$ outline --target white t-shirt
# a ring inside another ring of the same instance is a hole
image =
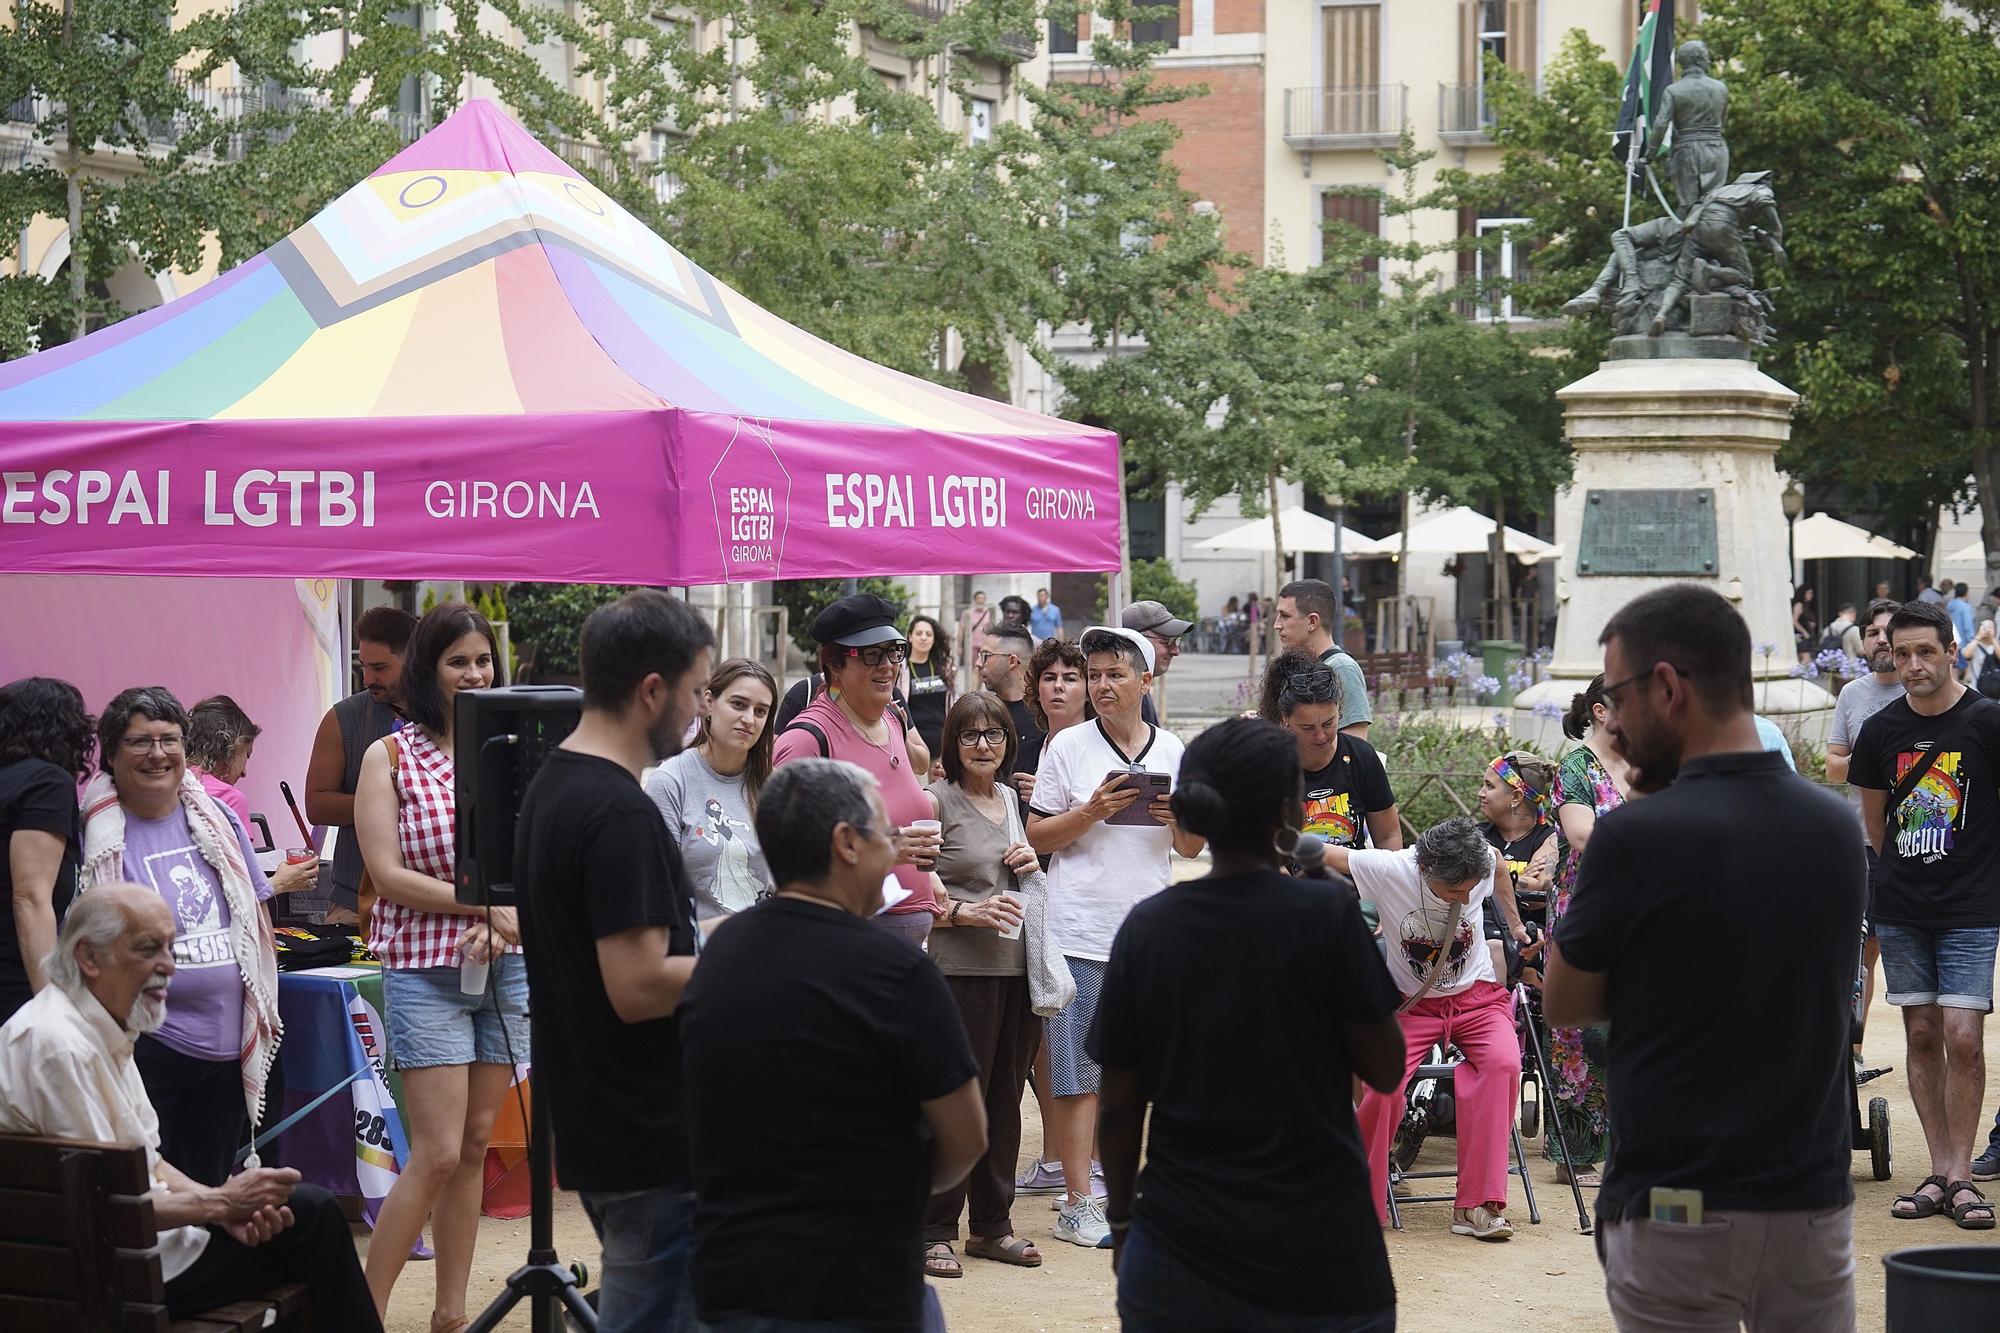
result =
[[[1349,854],[1350,874],[1362,898],[1377,902],[1390,973],[1400,992],[1407,997],[1419,990],[1449,919],[1451,905],[1431,891],[1417,873],[1414,848],[1399,851],[1361,850]],[[1451,943],[1448,964],[1426,997],[1460,994],[1479,981],[1496,981],[1489,951],[1482,938],[1482,905],[1492,890],[1490,874],[1472,893]]]
[[[1054,855],[1048,872],[1048,925],[1051,936],[1063,954],[1088,960],[1108,961],[1113,939],[1131,908],[1170,883],[1172,834],[1166,827],[1098,823]],[[1126,759],[1107,739],[1099,721],[1065,728],[1045,744],[1036,777],[1033,809],[1045,815],[1060,815],[1085,805],[1109,772],[1128,770]],[[1185,749],[1173,733],[1154,726],[1149,744],[1130,759],[1147,771],[1176,777]]]

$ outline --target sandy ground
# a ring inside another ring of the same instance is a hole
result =
[[[1481,1322],[1487,1328],[1517,1326],[1506,1312],[1533,1313],[1540,1327],[1599,1329],[1611,1327],[1591,1239],[1580,1234],[1571,1197],[1531,1142],[1530,1169],[1544,1221],[1530,1226],[1517,1181],[1510,1211],[1517,1237],[1507,1244],[1483,1244],[1449,1234],[1448,1205],[1419,1205],[1405,1211],[1406,1231],[1390,1233],[1388,1245],[1398,1287],[1402,1327],[1415,1330],[1463,1329],[1469,1308],[1495,1312],[1500,1320]],[[1015,1208],[1017,1227],[1041,1246],[1047,1260],[1039,1270],[1024,1270],[973,1260],[960,1280],[935,1282],[954,1333],[1034,1333],[1038,1331],[1116,1329],[1110,1257],[1052,1240],[1053,1215],[1043,1198],[1024,1198]],[[1863,1088],[1864,1095],[1884,1095],[1890,1103],[1895,1151],[1895,1179],[1874,1182],[1866,1154],[1855,1155],[1856,1259],[1860,1327],[1879,1329],[1884,1325],[1883,1253],[1926,1243],[2000,1243],[2000,1232],[1959,1232],[1946,1220],[1894,1222],[1887,1212],[1894,1195],[1927,1174],[1926,1152],[1904,1078],[1900,1021],[1879,999],[1870,1021],[1870,1063],[1894,1063],[1895,1071]],[[527,1249],[528,1223],[484,1220],[470,1294],[475,1311],[494,1296]],[[425,1333],[434,1271],[424,1262],[408,1267],[390,1307],[389,1333]],[[556,1237],[562,1257],[596,1264],[599,1249],[574,1195],[557,1194]],[[1025,1105],[1024,1153],[1040,1149],[1040,1127],[1031,1098]],[[2000,1070],[2000,1022],[1987,1028],[1988,1067]],[[1446,1139],[1427,1148],[1424,1164],[1450,1165],[1452,1144]],[[503,1327],[529,1328],[525,1307],[520,1307]],[[1753,1089],[1717,1089],[1717,1096],[1753,1094]]]

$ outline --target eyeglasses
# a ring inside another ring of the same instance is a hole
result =
[[[1670,662],[1661,661],[1642,671],[1613,684],[1605,686],[1602,692],[1603,701],[1608,711],[1615,713],[1619,711],[1618,693],[1636,684],[1650,679],[1659,666],[1667,666],[1676,672],[1679,676],[1692,679],[1695,674]]]
[[[861,648],[848,648],[847,655],[851,658],[859,658],[864,665],[871,667],[879,666],[886,661],[902,662],[907,660],[911,648],[907,641],[895,641]]]
[[[1003,747],[1008,736],[1004,729],[995,727],[979,730],[966,730],[959,733],[957,740],[959,746],[965,748],[973,748],[982,743],[996,747]]]
[[[165,737],[149,736],[129,736],[121,738],[119,744],[129,754],[136,756],[145,754],[156,748],[164,754],[171,755],[180,754],[183,750],[184,738],[178,735]]]
[[[1338,699],[1338,676],[1331,667],[1315,666],[1294,673],[1287,678],[1280,693],[1293,701],[1304,703],[1331,703]]]

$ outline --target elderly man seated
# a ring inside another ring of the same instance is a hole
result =
[[[1425,831],[1412,847],[1398,852],[1327,847],[1326,864],[1352,877],[1362,898],[1376,901],[1390,974],[1406,1001],[1398,1015],[1407,1041],[1405,1084],[1436,1043],[1454,1045],[1465,1058],[1454,1074],[1458,1166],[1452,1233],[1489,1241],[1510,1240],[1513,1230],[1504,1215],[1508,1183],[1509,1126],[1517,1103],[1521,1057],[1506,990],[1496,977],[1491,952],[1482,944],[1482,906],[1505,870],[1473,820],[1459,816]],[[1357,1111],[1379,1219],[1387,1221],[1388,1155],[1406,1104],[1402,1083],[1393,1094],[1367,1090]],[[1514,925],[1511,894],[1500,899],[1509,926]]]
[[[195,1182],[160,1157],[158,1122],[132,1058],[135,1039],[163,1023],[174,966],[171,949],[176,923],[157,892],[122,883],[93,889],[75,900],[45,970],[50,983],[0,1029],[0,1131],[88,1141],[143,1144],[148,1152],[167,1304],[174,1319],[188,1317],[289,1282],[311,1289],[316,1327],[379,1333],[382,1326],[366,1287],[345,1219],[328,1191],[301,1184],[294,1170],[251,1168],[212,1188]]]

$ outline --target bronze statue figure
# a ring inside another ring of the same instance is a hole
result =
[[[1729,179],[1729,152],[1724,134],[1728,101],[1727,87],[1709,74],[1710,54],[1704,43],[1690,40],[1679,47],[1675,56],[1684,73],[1662,92],[1640,164],[1656,158],[1663,140],[1671,129],[1673,138],[1668,171],[1683,215]]]

